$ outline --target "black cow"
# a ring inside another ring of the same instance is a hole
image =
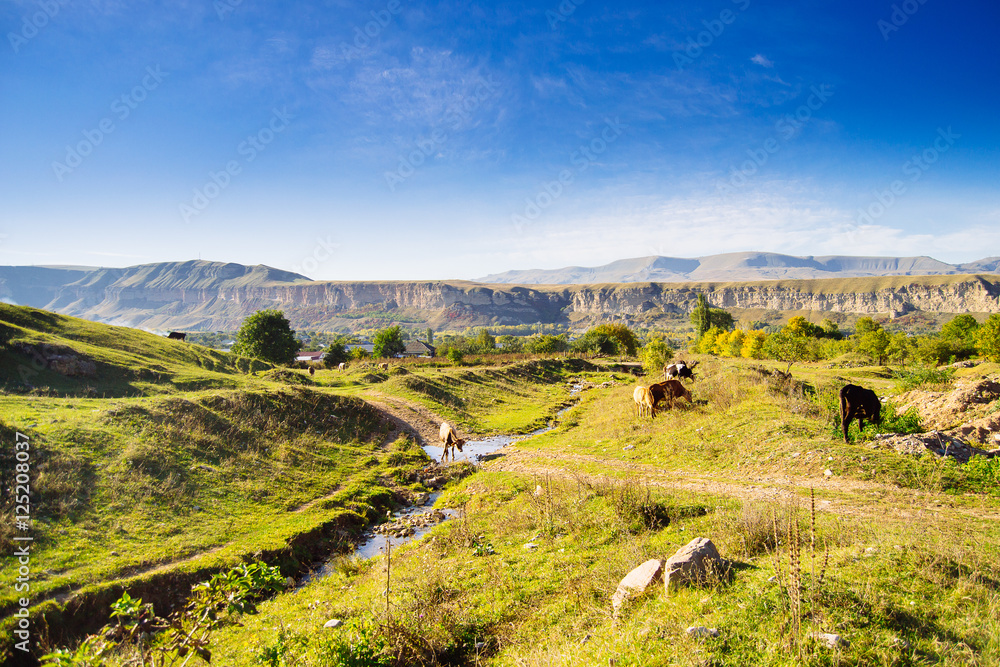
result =
[[[881,402],[874,391],[852,384],[847,384],[840,391],[840,400],[842,424],[845,442],[849,442],[848,437],[848,428],[851,421],[857,419],[859,428],[863,428],[864,419],[875,425],[881,424]]]
[[[180,341],[184,341],[186,337],[186,333],[172,331],[167,335],[168,339],[178,340]]]

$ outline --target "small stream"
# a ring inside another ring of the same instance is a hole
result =
[[[363,539],[355,548],[353,555],[362,559],[368,559],[385,553],[387,543],[394,549],[404,544],[421,538],[439,523],[460,516],[460,511],[451,509],[434,509],[433,506],[442,493],[438,491],[429,494],[424,505],[412,505],[394,512],[388,521],[375,527],[364,534]],[[475,463],[516,441],[547,432],[555,428],[558,418],[573,406],[570,405],[558,411],[548,425],[524,435],[498,435],[465,442],[462,452],[453,450],[457,460]],[[331,563],[336,559],[330,559],[306,575],[299,583],[299,587],[331,575]],[[443,447],[425,444],[422,449],[436,462],[440,463]],[[569,394],[576,395],[583,389],[583,384],[574,384]]]

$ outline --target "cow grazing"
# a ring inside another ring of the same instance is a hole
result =
[[[641,417],[648,412],[652,418],[655,418],[655,401],[649,387],[639,385],[634,390],[633,395],[633,399],[637,407],[638,416]]]
[[[863,428],[865,418],[871,423],[877,425],[881,423],[881,402],[874,391],[852,384],[847,384],[841,389],[839,394],[841,411],[842,425],[845,442],[849,442],[848,437],[848,430],[850,422],[857,419],[859,428]]]
[[[184,341],[186,337],[186,333],[180,332],[172,331],[167,335],[168,339],[178,340],[180,341]]]
[[[675,399],[681,398],[685,398],[689,403],[693,403],[691,392],[678,380],[672,379],[664,382],[651,385],[649,389],[654,401],[654,405],[662,400],[666,400],[670,408],[673,408]]]
[[[315,374],[315,368],[310,366],[309,368],[309,372],[310,376],[314,376]]]
[[[667,378],[673,379],[677,378],[695,380],[693,370],[699,362],[688,363],[684,361],[679,361],[675,363],[664,366],[664,373]]]
[[[455,461],[453,448],[457,448],[459,452],[463,451],[463,446],[466,441],[458,437],[457,433],[451,425],[446,422],[442,422],[439,433],[439,437],[442,444],[443,450],[441,461],[447,461],[450,451],[453,461]]]
[[[385,362],[378,364],[378,368],[381,370],[385,370],[387,371],[389,367],[389,364]]]
[[[340,362],[338,365],[338,371],[342,371],[346,370],[347,366],[348,365],[344,362]]]

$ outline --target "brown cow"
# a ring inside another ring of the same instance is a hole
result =
[[[875,391],[851,384],[847,384],[841,389],[839,394],[841,410],[842,425],[845,442],[849,442],[848,435],[848,428],[851,421],[857,419],[859,428],[863,428],[864,420],[868,419],[870,423],[877,425],[881,424],[881,403]]]
[[[693,403],[691,392],[678,380],[674,379],[652,385],[649,388],[654,401],[654,405],[661,400],[666,400],[670,408],[673,408],[674,400],[680,398],[685,398],[689,403]]]
[[[178,340],[180,341],[184,341],[186,337],[186,333],[172,331],[167,335],[168,339]]]
[[[443,451],[441,461],[447,461],[450,450],[452,456],[452,460],[455,461],[453,448],[456,446],[459,452],[463,451],[463,446],[466,441],[458,437],[457,433],[451,425],[446,422],[442,422],[439,433],[439,437],[442,443]]]
[[[638,385],[634,390],[633,395],[633,399],[637,407],[638,415],[640,418],[648,412],[652,418],[655,418],[655,401],[649,387]]]

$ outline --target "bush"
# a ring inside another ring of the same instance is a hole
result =
[[[980,491],[993,495],[1000,495],[1000,458],[988,458],[984,456],[973,456],[964,467],[967,480],[970,484],[979,487]]]
[[[903,392],[921,388],[934,387],[939,388],[950,383],[956,369],[946,368],[941,369],[933,368],[916,368],[914,369],[893,371],[892,375],[896,383],[897,391]]]
[[[657,337],[649,340],[641,351],[640,356],[642,360],[644,369],[647,374],[656,374],[662,371],[663,367],[670,362],[674,355],[674,351],[666,342],[663,338]]]
[[[236,335],[236,341],[231,350],[234,354],[250,357],[277,364],[287,364],[293,362],[301,344],[295,337],[288,321],[280,310],[261,310],[247,318]]]

